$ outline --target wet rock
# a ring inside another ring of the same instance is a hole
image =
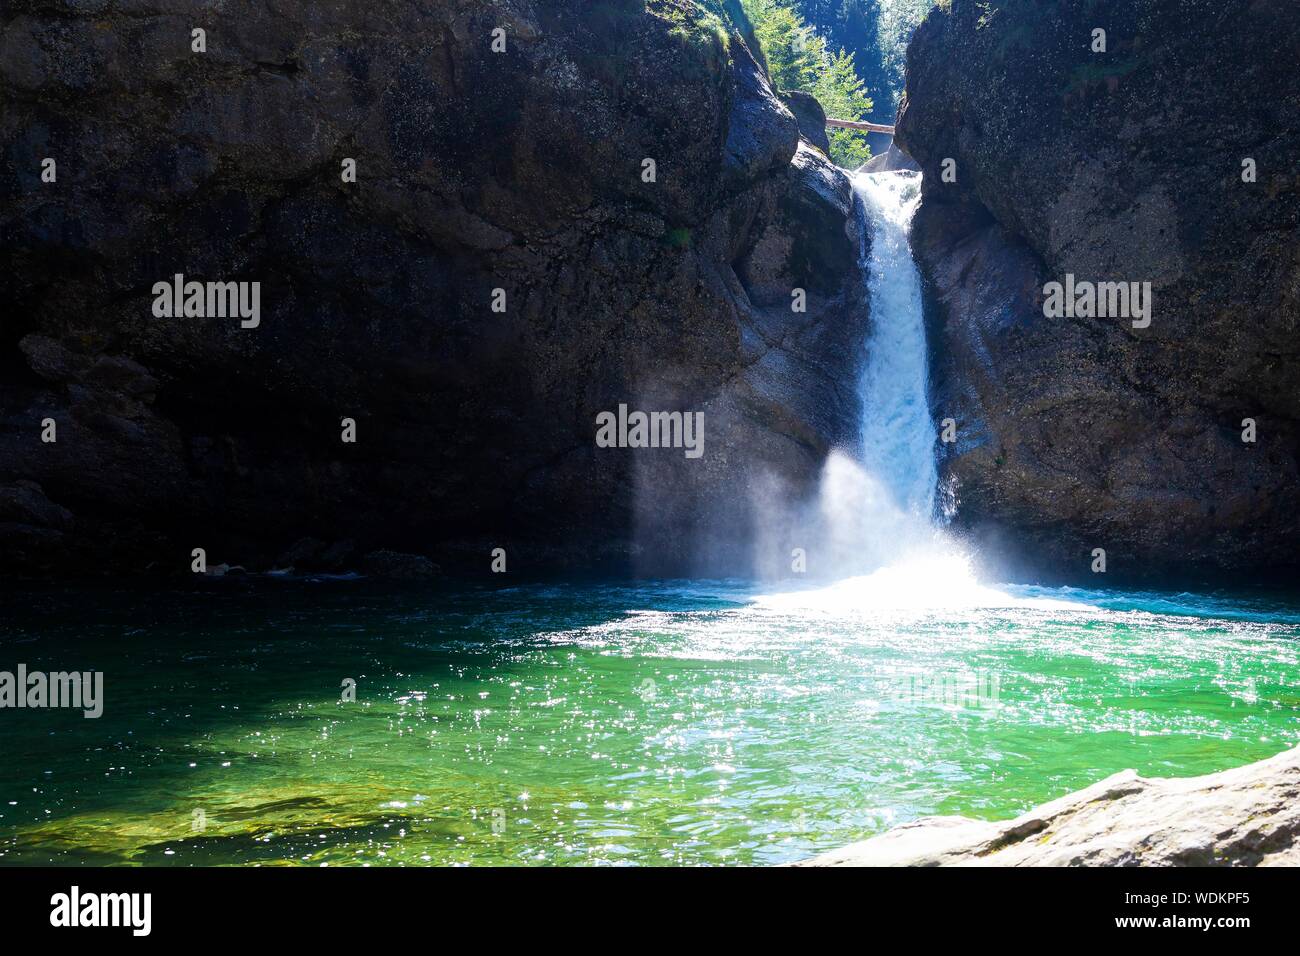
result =
[[[439,569],[427,557],[384,550],[369,553],[364,556],[362,567],[364,573],[377,577],[407,581],[432,579],[439,574]]]
[[[920,168],[913,159],[901,150],[891,141],[889,148],[885,151],[874,156],[859,168],[857,172],[920,171]]]
[[[297,540],[275,560],[275,567],[281,569],[290,569],[300,572],[338,572],[347,569],[356,556],[354,542],[347,540],[339,541],[329,544],[317,538],[305,537]]]
[[[728,131],[724,146],[725,168],[737,185],[746,185],[770,172],[783,169],[790,161],[799,143],[800,127],[797,120],[772,89],[760,66],[743,44],[737,44],[732,51],[735,58],[731,70],[734,97],[727,123]]]
[[[318,539],[309,537],[303,537],[294,542],[290,547],[277,558],[276,565],[281,568],[308,569],[317,562],[326,549],[326,543]]]
[[[800,134],[802,138],[825,155],[829,157],[830,149],[829,139],[826,129],[826,116],[823,108],[815,96],[801,91],[784,91],[779,94],[781,99],[797,119]]]
[[[1291,3],[1202,0],[1142,1],[1109,6],[1102,18],[1088,5],[1037,7],[955,0],[920,26],[909,49],[909,82],[897,126],[897,142],[924,168],[924,199],[913,228],[913,246],[929,286],[936,419],[954,418],[959,441],[942,447],[944,476],[956,499],[956,524],[1006,573],[1089,578],[1095,548],[1106,550],[1108,581],[1295,580],[1300,522],[1300,238],[1300,75],[1292,68],[1300,37],[1300,8]],[[1135,328],[1131,317],[1046,317],[1043,286],[1069,274],[1087,281],[1151,282],[1153,310],[1148,328]],[[1092,52],[1093,29],[1106,28],[1106,52]],[[1247,418],[1255,423],[1256,441],[1242,441]],[[1204,56],[1206,36],[1217,37],[1216,56]]]
[[[337,572],[345,569],[349,564],[355,552],[355,544],[349,540],[342,540],[334,543],[325,549],[319,556],[317,563],[320,570],[330,572]]]
[[[987,822],[958,817],[931,817],[904,824],[882,835],[796,864],[813,866],[1300,866],[1300,747],[1243,767],[1198,777],[1176,779],[1142,778],[1129,769],[1007,821]]]
[[[447,564],[507,546],[513,567],[656,565],[684,572],[704,539],[737,571],[748,567],[755,522],[748,489],[774,481],[794,495],[811,488],[827,449],[853,432],[851,389],[866,322],[846,183],[800,139],[797,120],[771,89],[738,17],[734,29],[693,3],[465,2],[417,7],[391,0],[355,5],[223,9],[181,0],[159,16],[36,4],[0,21],[0,268],[9,279],[0,291],[0,480],[32,479],[76,514],[71,553],[116,574],[184,568],[196,543],[259,568],[302,539],[356,542],[354,555],[302,555],[330,566],[373,551],[426,552]],[[622,403],[641,409],[705,411],[706,455],[686,463],[677,450],[596,449],[595,416]],[[154,317],[152,287],[179,274],[200,281],[259,281],[260,326],[218,316]],[[188,32],[201,13],[209,52],[191,53]],[[58,444],[40,444],[39,421],[58,421]],[[57,159],[57,182],[41,182],[42,158]],[[791,309],[792,288],[808,289],[807,312]],[[342,419],[355,421],[357,442],[341,441]],[[343,160],[356,160],[356,183],[342,180]],[[495,27],[507,31],[504,53],[490,46]],[[652,484],[661,475],[676,482],[670,495]]]

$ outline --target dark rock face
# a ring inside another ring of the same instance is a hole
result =
[[[716,562],[745,561],[753,524],[746,490],[759,484],[796,497],[810,486],[828,449],[853,430],[855,357],[865,334],[850,189],[843,175],[807,145],[738,33],[687,0],[320,4],[224,7],[170,0],[132,12],[20,0],[0,18],[0,274],[0,566],[26,573],[188,571],[191,547],[205,547],[209,562],[271,568],[280,556],[332,569],[364,561],[401,569],[488,567],[490,547],[507,548],[513,571],[559,563],[608,569],[618,564],[682,569],[705,550]],[[595,415],[623,403],[633,409],[704,412],[704,456],[688,461],[680,449],[596,448]],[[177,274],[203,282],[260,282],[260,325],[228,317],[155,317],[153,287]],[[192,28],[206,29],[206,53],[192,51]],[[793,288],[807,290],[807,312],[792,311]],[[57,180],[42,182],[43,158],[56,160]],[[345,418],[355,420],[356,443],[341,441]],[[343,160],[356,160],[356,182],[343,181]],[[45,418],[56,423],[56,442],[41,441]]]
[[[811,94],[800,91],[783,91],[780,95],[782,100],[794,115],[798,123],[801,137],[829,157],[830,149],[829,138],[826,129],[826,114],[819,101]]]
[[[1088,577],[1094,548],[1104,548],[1112,578],[1293,575],[1300,552],[1300,129],[1300,7],[1286,0],[1142,0],[1105,4],[952,1],[951,10],[934,12],[914,37],[897,141],[924,167],[924,196],[912,240],[934,300],[936,418],[956,418],[959,434],[943,465],[957,497],[957,519],[995,555],[1030,568]],[[1128,318],[1046,318],[1042,307],[1045,282],[1078,280],[1152,283],[1153,310],[1149,327],[1136,329]],[[1106,52],[1092,52],[1095,27],[1106,30]],[[1256,422],[1257,442],[1243,442],[1243,419]],[[955,160],[956,182],[943,182],[944,159]],[[1253,160],[1257,181],[1242,181],[1247,159]]]

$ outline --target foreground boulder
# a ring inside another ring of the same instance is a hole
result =
[[[846,178],[807,143],[755,58],[735,1],[464,0],[454,4],[284,2],[270,7],[171,0],[128,10],[32,0],[0,15],[0,429],[0,570],[187,573],[192,548],[206,548],[208,561],[269,570],[280,556],[334,567],[382,551],[433,559],[447,571],[488,569],[492,549],[505,549],[512,572],[551,564],[608,568],[642,563],[686,571],[705,536],[719,563],[750,556],[752,488],[794,497],[813,483],[828,449],[853,431],[857,353],[865,336],[851,193]],[[680,449],[597,448],[595,416],[623,404],[634,410],[704,413],[704,454],[687,460]],[[162,313],[154,287],[179,275],[186,281],[258,283],[258,316]],[[327,555],[295,547],[303,541],[352,543]],[[792,310],[792,290],[806,292],[806,311]]]
[[[1146,779],[1129,769],[1006,822],[985,822],[959,817],[931,817],[901,825],[880,836],[799,863],[805,866],[1029,866],[1033,865],[1196,866],[1300,866],[1300,747],[1263,761],[1201,777],[1174,779]]]
[[[1300,6],[1290,0],[1133,0],[1101,5],[957,0],[931,13],[909,47],[907,89],[896,140],[924,169],[924,200],[914,223],[913,242],[933,307],[935,418],[956,420],[957,442],[940,446],[959,525],[1009,569],[1102,580],[1295,577],[1300,536],[1300,76]],[[1151,315],[1044,315],[1046,284],[1084,281],[1151,284]],[[1107,578],[1091,577],[1096,549],[1105,550]]]

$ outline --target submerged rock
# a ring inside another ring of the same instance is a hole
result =
[[[958,441],[941,447],[960,526],[1007,569],[1101,580],[1296,577],[1300,531],[1300,71],[1300,6],[1287,0],[1137,0],[1120,4],[1019,4],[955,0],[922,23],[909,48],[907,90],[897,126],[897,142],[924,168],[924,200],[914,222],[913,243],[931,298],[936,421],[955,419]],[[1046,316],[1044,286],[1072,275],[1081,280],[1151,284],[1149,326],[1127,316]],[[1107,578],[1090,575],[1095,548],[1105,550]]]
[[[681,0],[400,2],[224,8],[181,0],[167,14],[34,4],[0,24],[0,272],[0,483],[39,482],[42,498],[10,493],[18,519],[0,520],[0,566],[26,573],[185,571],[194,546],[264,570],[284,559],[327,568],[374,551],[430,552],[446,567],[486,568],[489,550],[504,546],[514,568],[644,565],[686,571],[704,550],[713,570],[743,569],[752,555],[754,487],[788,498],[811,487],[830,446],[851,436],[855,421],[854,368],[866,332],[849,187],[842,174],[807,144],[746,43],[747,29]],[[646,411],[704,411],[705,456],[687,462],[676,449],[597,449],[595,417],[622,404]],[[151,288],[178,275],[200,282],[259,282],[257,325],[230,316],[159,317]],[[350,558],[318,548],[328,541],[355,541]],[[194,23],[206,29],[206,52],[191,48]],[[41,442],[43,419],[57,422],[57,442]],[[806,312],[792,309],[792,290],[806,291]],[[55,160],[56,179],[42,181],[44,159]],[[356,442],[340,440],[350,419]]]
[[[1180,779],[1147,779],[1129,769],[1008,821],[987,822],[958,817],[931,817],[903,824],[880,836],[795,864],[802,866],[1078,866],[1300,866],[1300,747],[1262,761],[1219,773]]]

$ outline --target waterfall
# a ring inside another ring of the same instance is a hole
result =
[[[818,492],[815,546],[809,553],[809,576],[831,584],[757,596],[756,604],[784,612],[794,607],[841,615],[917,614],[955,608],[1026,606],[1076,610],[1078,605],[1013,596],[978,582],[971,557],[944,529],[935,514],[938,484],[937,430],[929,409],[928,360],[920,277],[909,247],[910,221],[920,202],[920,173],[900,172],[861,173],[854,180],[862,238],[862,271],[867,277],[871,329],[866,342],[859,388],[863,408],[858,447],[833,451],[824,467]]]
[[[860,174],[854,183],[864,221],[864,271],[869,277],[869,296],[872,327],[861,385],[862,404],[861,453],[864,466],[886,486],[898,508],[928,525],[934,509],[938,475],[935,459],[935,426],[928,407],[928,369],[920,277],[909,248],[908,233],[920,196],[920,173],[886,172]]]
[[[857,447],[833,452],[825,465],[819,495],[825,571],[835,577],[857,576],[891,566],[921,550],[934,551],[937,533],[932,522],[939,474],[935,460],[936,432],[928,407],[927,353],[919,273],[911,257],[908,235],[911,218],[919,202],[920,174],[906,171],[860,174],[854,181],[862,240],[862,273],[867,276],[871,331],[865,346],[860,382],[861,424]]]

